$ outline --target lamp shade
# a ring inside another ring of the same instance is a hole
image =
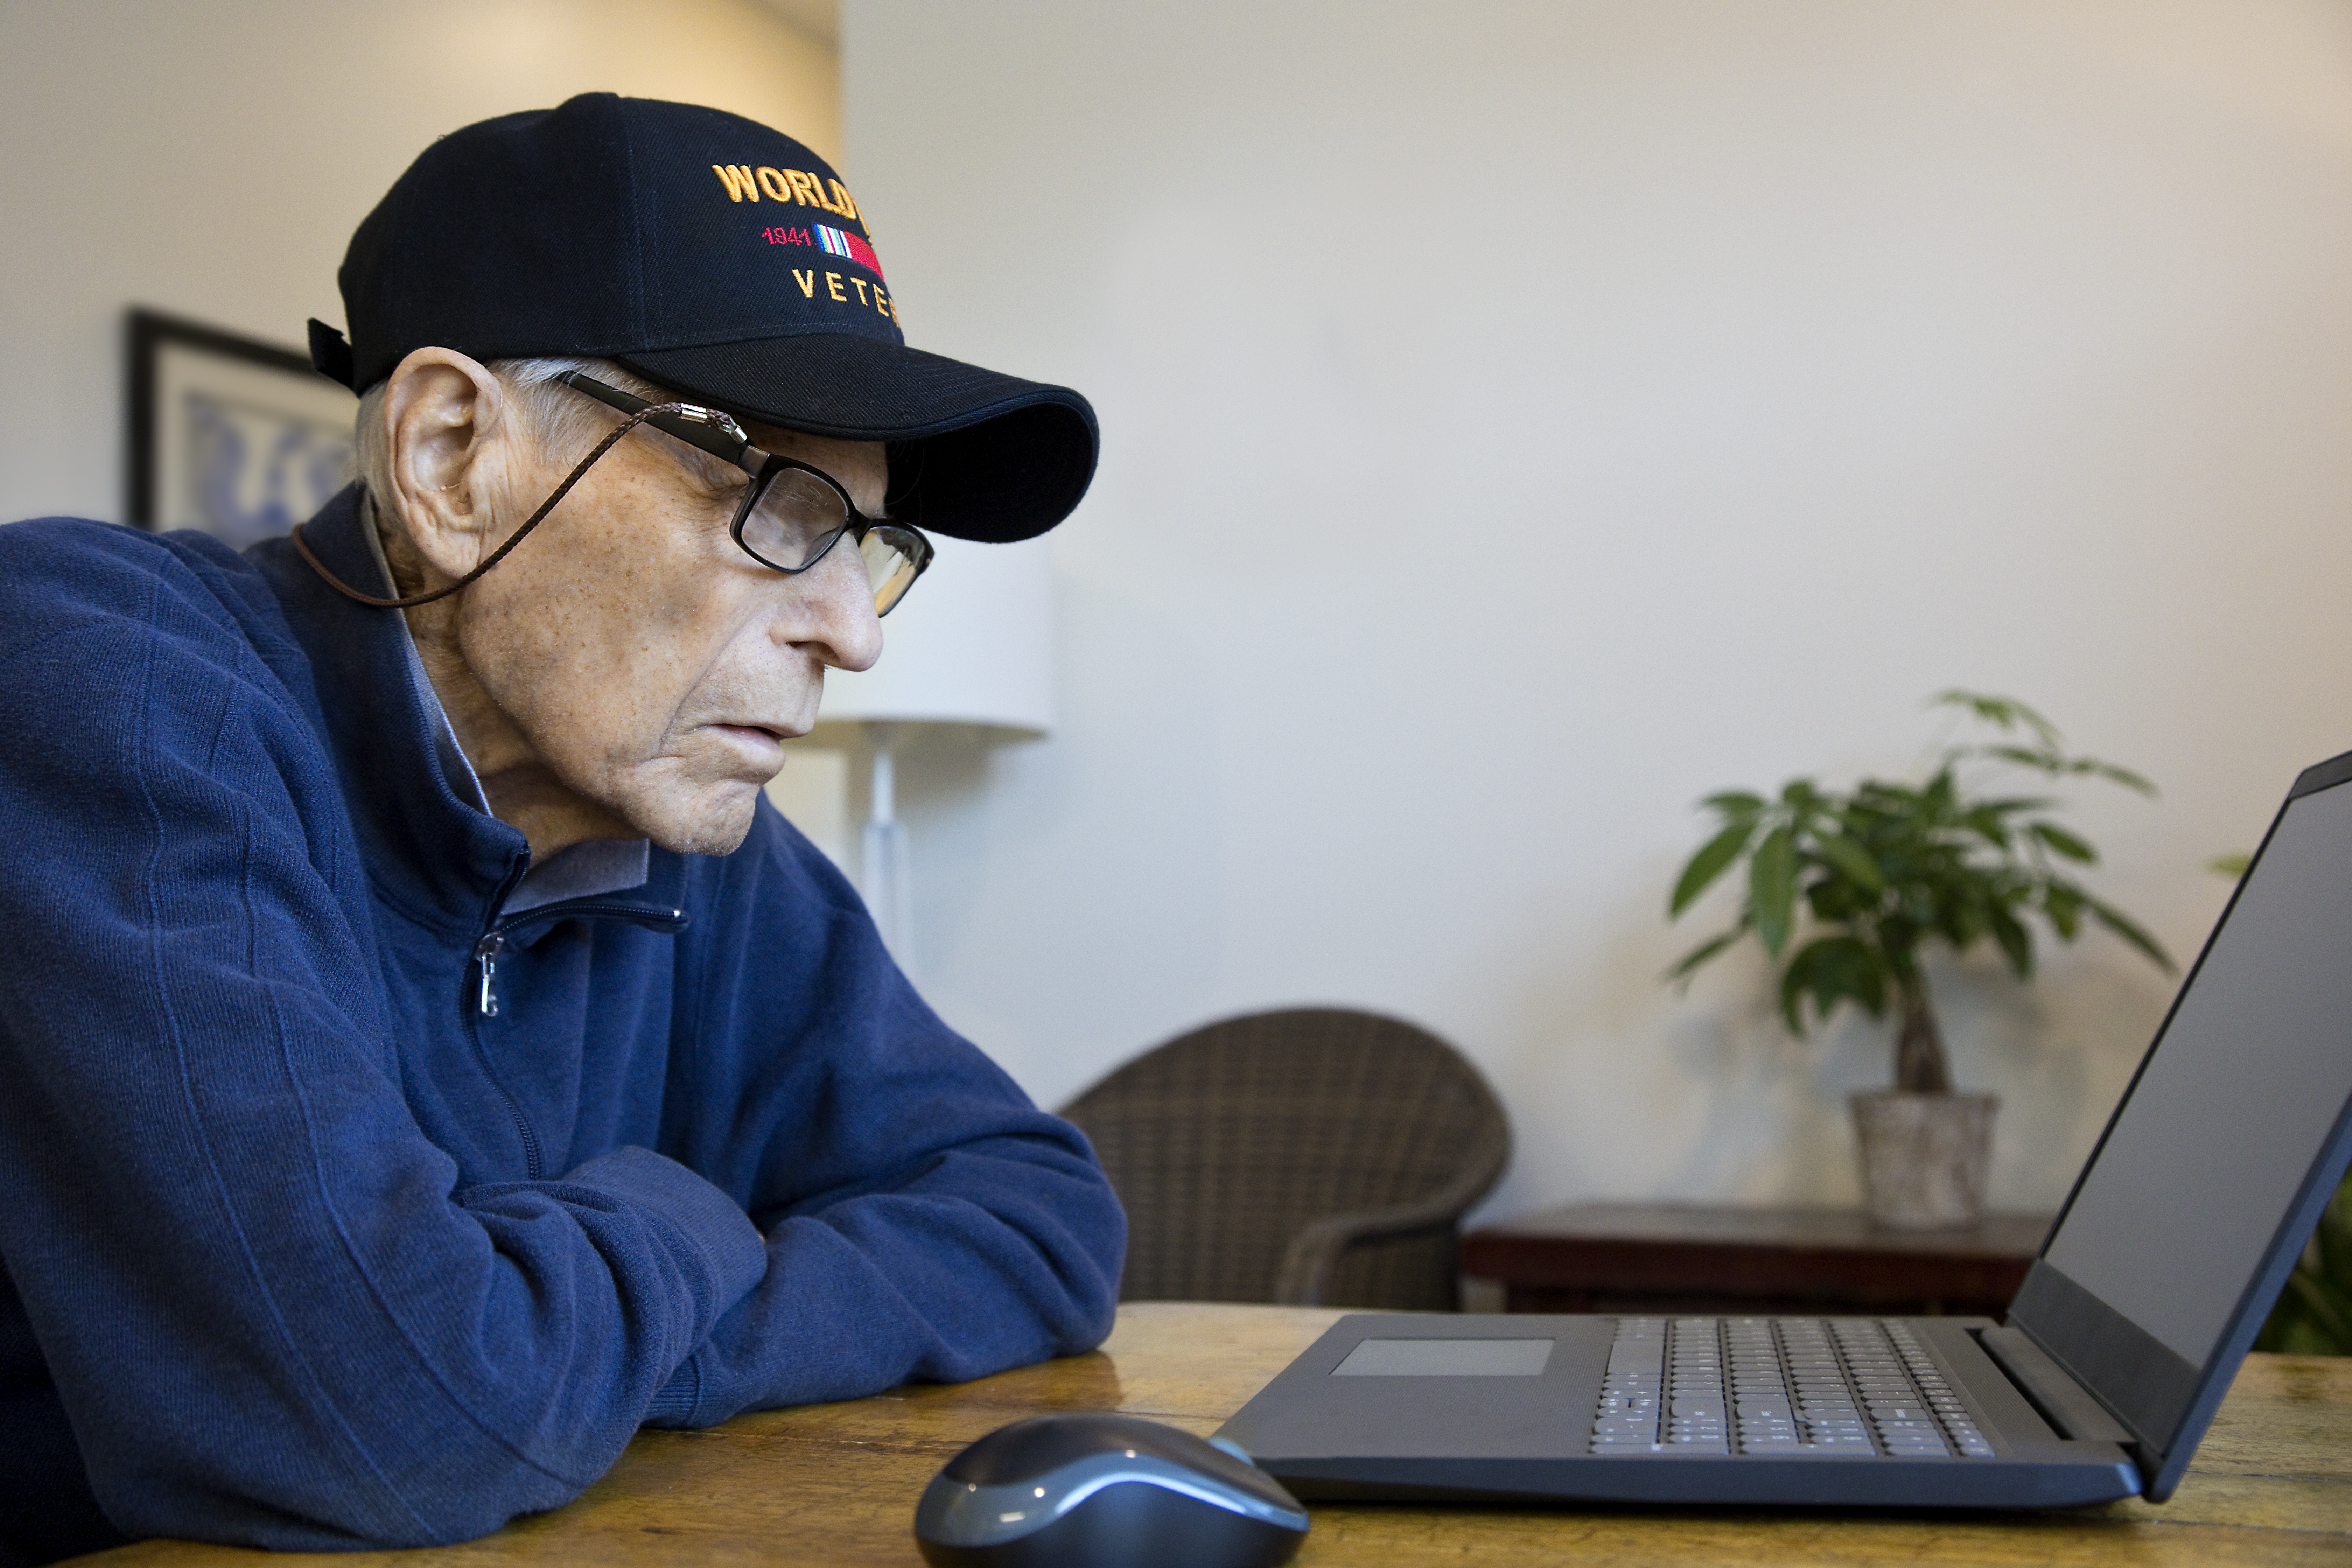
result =
[[[827,670],[818,723],[820,742],[826,730],[875,722],[961,723],[1004,732],[1003,739],[1035,738],[1048,732],[1053,723],[1053,652],[1051,582],[1045,539],[1000,545],[935,537],[936,558],[900,607],[883,622],[886,649],[877,666],[863,673]]]

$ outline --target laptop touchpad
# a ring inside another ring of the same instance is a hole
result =
[[[1538,1376],[1543,1373],[1556,1341],[1549,1339],[1367,1339],[1360,1342],[1330,1374],[1336,1376]]]

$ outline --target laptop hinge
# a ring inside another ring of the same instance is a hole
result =
[[[2073,1440],[2106,1442],[2136,1447],[2132,1435],[2053,1360],[2021,1331],[2012,1327],[1993,1327],[1974,1331],[1981,1346],[2060,1436]]]

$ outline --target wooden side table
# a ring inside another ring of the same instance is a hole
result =
[[[1462,1272],[1504,1283],[1508,1310],[1603,1313],[1980,1315],[2001,1318],[2045,1237],[2051,1215],[1993,1215],[1970,1232],[1912,1233],[1875,1230],[1860,1211],[1585,1203],[1547,1210],[1518,1220],[1479,1227],[1463,1239]]]

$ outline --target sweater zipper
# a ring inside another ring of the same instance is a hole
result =
[[[493,1068],[478,1026],[479,1017],[498,1016],[501,1009],[496,987],[497,961],[510,933],[526,926],[568,919],[617,919],[651,929],[675,933],[685,929],[689,920],[683,910],[597,901],[593,899],[565,901],[538,907],[490,926],[474,946],[473,960],[479,979],[470,1006],[460,1005],[480,1068],[509,1110],[524,1149],[527,1181],[543,1180],[543,1161],[537,1135],[518,1101]]]
[[[582,900],[539,906],[490,927],[476,944],[473,956],[478,977],[475,1006],[480,1017],[499,1016],[500,1004],[496,986],[498,959],[510,932],[529,926],[570,919],[612,919],[673,933],[685,930],[688,916],[680,910]]]

